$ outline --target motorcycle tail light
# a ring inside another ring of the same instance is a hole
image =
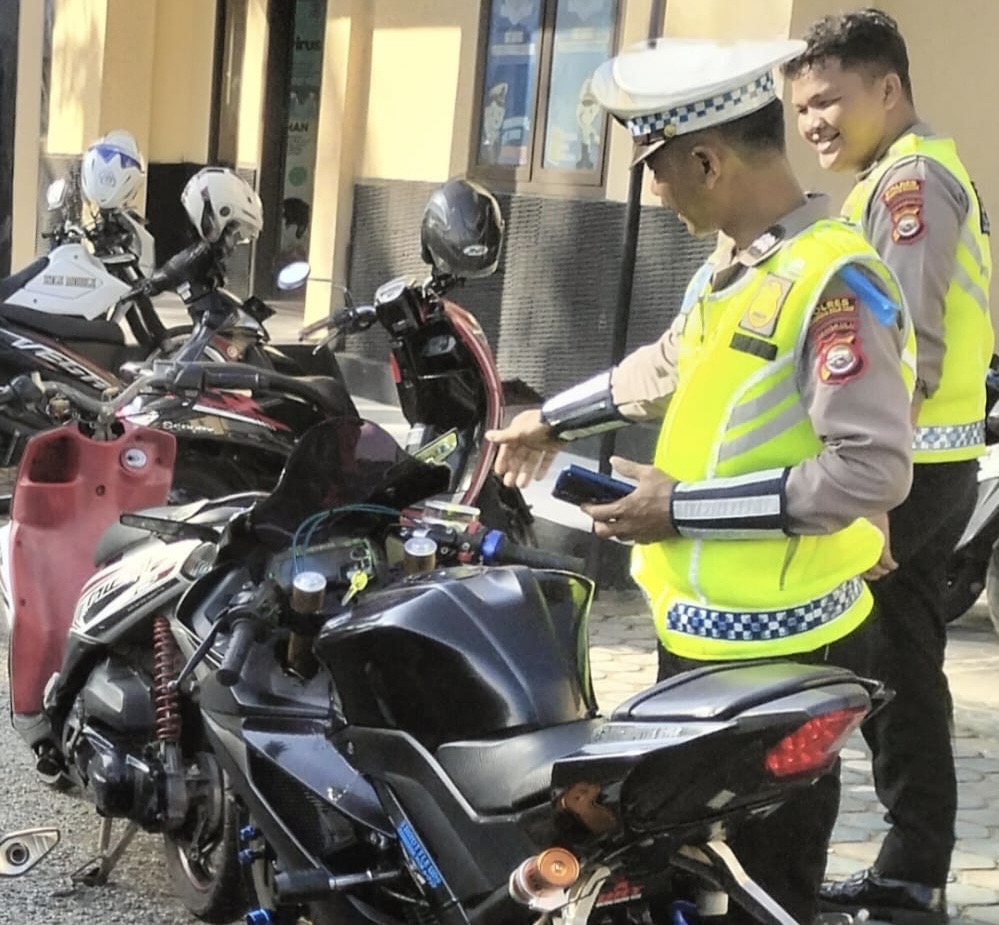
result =
[[[776,778],[796,777],[820,771],[831,765],[852,732],[859,727],[867,712],[866,707],[853,707],[839,710],[811,718],[768,750],[764,760],[767,771]]]

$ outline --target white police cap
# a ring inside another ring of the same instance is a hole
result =
[[[803,53],[807,43],[799,40],[742,41],[728,43],[708,39],[662,38],[651,44],[637,45],[601,65],[593,75],[592,90],[600,104],[628,128],[636,145],[633,165],[649,156],[673,137],[732,121],[760,109],[776,97],[773,68]]]

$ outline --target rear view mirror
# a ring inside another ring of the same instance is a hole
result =
[[[309,263],[305,261],[296,261],[282,268],[277,275],[277,289],[284,291],[291,291],[300,288],[306,283],[311,271]]]

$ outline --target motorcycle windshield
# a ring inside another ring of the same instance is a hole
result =
[[[309,515],[360,504],[378,505],[400,511],[404,508],[447,489],[450,474],[448,467],[421,462],[404,452],[389,434],[375,423],[355,418],[334,418],[313,426],[300,437],[286,463],[279,481],[272,493],[255,506],[252,519],[255,528],[286,533],[295,530]]]

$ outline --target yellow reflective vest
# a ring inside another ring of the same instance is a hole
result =
[[[984,453],[985,376],[993,348],[993,334],[989,308],[989,289],[991,273],[990,244],[978,194],[966,170],[958,157],[953,140],[909,133],[897,140],[874,169],[855,186],[843,206],[843,217],[860,227],[869,204],[885,174],[900,163],[921,156],[938,162],[957,179],[967,194],[969,208],[958,243],[954,273],[944,297],[945,352],[938,390],[922,403],[914,433],[913,458],[916,463],[955,461],[976,458]]]
[[[791,466],[818,455],[823,446],[808,417],[795,378],[812,314],[829,281],[848,263],[861,264],[883,280],[885,292],[902,304],[894,277],[856,230],[840,220],[822,220],[788,241],[723,292],[711,292],[709,271],[695,275],[681,309],[685,319],[678,340],[678,385],[667,410],[656,449],[655,466],[684,482],[731,477]],[[720,660],[779,656],[812,651],[846,636],[866,618],[872,606],[871,593],[859,575],[879,559],[882,534],[867,519],[860,519],[829,535],[789,535],[764,531],[753,539],[678,538],[634,547],[631,573],[649,597],[659,637],[669,651],[695,660]],[[914,339],[908,317],[908,347],[901,366],[910,391],[914,382]]]

